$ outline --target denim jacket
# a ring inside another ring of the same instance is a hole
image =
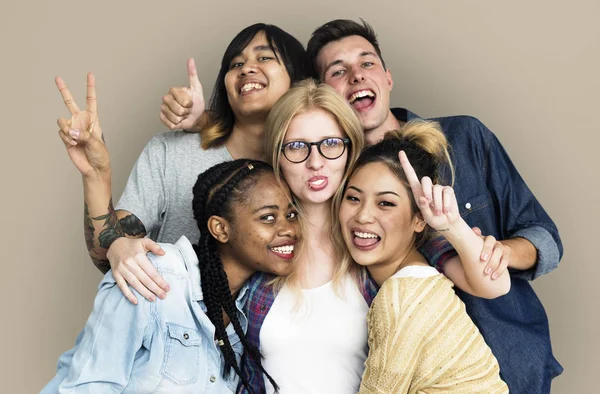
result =
[[[502,378],[508,384],[511,393],[549,393],[551,380],[562,372],[562,368],[552,354],[547,316],[541,303],[528,281],[550,272],[557,267],[563,252],[562,244],[556,226],[529,189],[495,135],[481,121],[466,115],[430,119],[439,122],[451,146],[451,155],[455,169],[454,187],[461,215],[470,226],[478,226],[484,235],[492,235],[499,240],[521,237],[530,241],[537,250],[537,262],[531,269],[524,271],[511,270],[511,289],[507,295],[491,300],[475,297],[456,289],[457,293],[465,304],[467,311],[479,329],[498,360]],[[404,122],[420,117],[404,108],[396,108],[391,111],[397,119]],[[449,171],[443,175],[449,181]]]
[[[165,300],[148,301],[138,295],[139,305],[133,305],[123,296],[110,270],[100,284],[92,312],[83,331],[77,339],[75,347],[60,357],[56,377],[42,390],[42,394],[51,393],[213,393],[218,394],[234,392],[240,378],[232,370],[227,380],[223,378],[222,370],[224,362],[219,348],[214,339],[215,328],[205,313],[197,256],[188,239],[182,236],[175,244],[160,244],[165,252],[165,256],[147,255],[171,288]],[[228,336],[239,362],[244,347],[230,324],[227,328]],[[241,325],[246,331],[248,321],[242,312],[247,286],[243,286],[236,301]]]

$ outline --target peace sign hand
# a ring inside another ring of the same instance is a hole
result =
[[[423,177],[420,183],[414,168],[410,163],[404,151],[400,151],[399,155],[399,159],[413,193],[414,198],[422,214],[425,221],[434,229],[440,231],[448,231],[460,218],[458,206],[453,189],[449,186],[433,185],[430,177]]]
[[[110,165],[108,152],[104,143],[98,118],[95,79],[92,73],[87,74],[87,84],[86,107],[84,111],[79,109],[65,83],[61,77],[56,77],[55,82],[65,104],[71,115],[71,119],[59,118],[57,122],[60,128],[59,135],[65,145],[70,158],[74,164],[83,176],[91,176],[110,171]]]

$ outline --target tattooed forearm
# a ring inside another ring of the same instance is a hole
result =
[[[92,257],[92,260],[95,266],[104,274],[110,270],[111,269],[109,261],[105,259],[104,260],[96,259]]]
[[[145,235],[145,228],[142,223],[135,215],[131,214],[121,219],[118,219],[111,199],[107,208],[107,213],[103,215],[95,217],[90,217],[87,203],[84,207],[84,222],[86,241],[88,251],[92,252],[94,248],[94,244],[96,231],[99,231],[98,236],[98,244],[101,249],[108,249],[113,242],[118,238],[126,236],[129,237],[136,237]],[[105,221],[98,230],[94,225],[94,221]]]
[[[93,249],[94,245],[94,235],[95,229],[93,225],[92,221],[89,215],[89,212],[87,204],[84,204],[84,232],[87,249],[89,251]]]

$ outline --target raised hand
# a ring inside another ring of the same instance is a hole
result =
[[[167,95],[164,96],[162,100],[160,119],[165,126],[172,130],[177,129],[182,129],[187,130],[196,127],[205,109],[205,103],[202,86],[198,78],[197,72],[194,59],[190,57],[187,64],[189,80],[189,87],[172,87]]]
[[[60,128],[58,133],[66,148],[71,160],[83,176],[91,176],[100,173],[110,171],[110,164],[108,152],[104,143],[98,118],[95,79],[93,73],[88,73],[87,80],[86,106],[84,111],[79,109],[65,83],[61,77],[56,77],[55,82],[65,104],[71,115],[71,119],[59,118],[57,122]]]
[[[405,153],[402,150],[399,154],[400,162],[404,171],[414,196],[416,202],[422,214],[425,221],[433,228],[439,231],[444,231],[449,230],[450,226],[460,220],[460,216],[456,199],[453,189],[449,186],[433,185],[430,177],[423,177],[420,182],[414,169],[410,163]]]

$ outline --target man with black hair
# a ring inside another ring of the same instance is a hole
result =
[[[479,227],[484,234],[493,236],[501,242],[497,247],[502,249],[503,255],[500,265],[508,264],[512,280],[512,290],[505,296],[492,300],[477,298],[456,289],[469,314],[480,330],[499,362],[501,375],[512,393],[549,393],[552,379],[562,373],[562,368],[552,354],[547,317],[543,307],[528,281],[556,269],[563,252],[562,245],[557,228],[525,183],[497,138],[478,119],[468,116],[455,116],[431,119],[440,123],[453,151],[452,159],[457,171],[454,186],[462,216],[470,225]],[[350,20],[333,20],[314,30],[307,47],[310,59],[321,81],[330,85],[346,98],[360,118],[368,145],[380,140],[386,131],[400,128],[406,122],[420,117],[405,108],[390,108],[390,95],[393,85],[392,73],[386,67],[373,29],[365,21],[361,24]],[[443,271],[452,269],[443,265],[453,251],[440,250],[435,256],[430,256],[430,262]],[[485,267],[486,275],[495,275],[494,267]],[[482,254],[482,268],[489,257]]]

